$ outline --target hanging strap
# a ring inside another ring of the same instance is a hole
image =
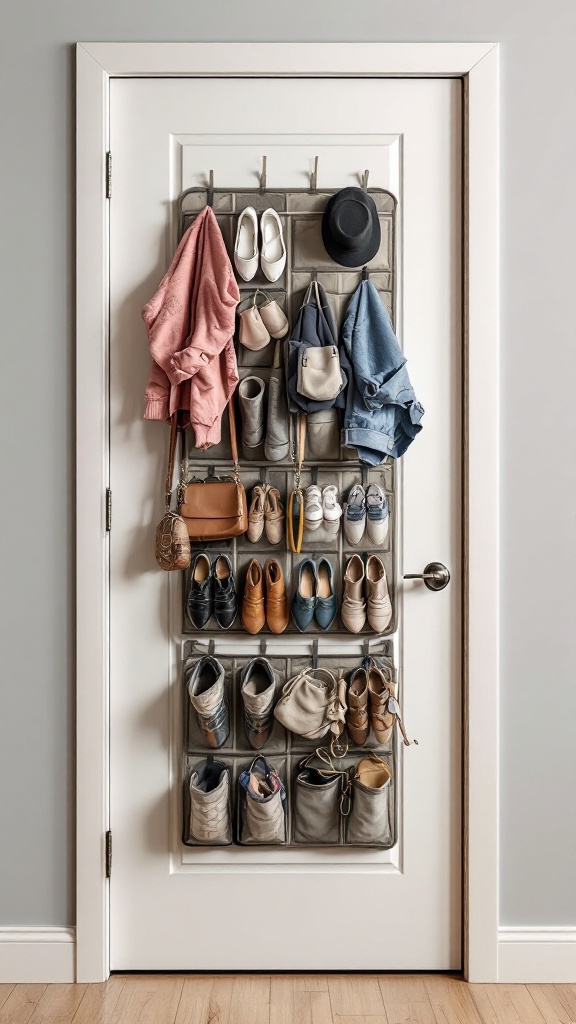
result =
[[[235,414],[233,399],[232,395],[228,402],[229,427],[230,435],[232,460],[234,463],[234,474],[237,482],[239,478],[239,468],[238,455],[237,438]]]

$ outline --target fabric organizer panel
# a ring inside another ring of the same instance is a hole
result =
[[[251,748],[244,730],[239,678],[243,667],[253,659],[244,655],[229,654],[215,655],[225,670],[225,689],[231,723],[230,734],[220,748],[211,750],[204,742],[186,688],[186,673],[201,657],[193,640],[183,643],[182,681],[183,735],[182,758],[182,842],[189,847],[205,847],[210,844],[197,841],[190,835],[190,777],[195,768],[211,754],[230,770],[233,837],[231,845],[240,847],[245,845],[242,839],[242,802],[239,793],[239,777],[258,754],[262,754],[278,773],[286,789],[286,829],[284,846],[302,849],[306,847],[361,847],[387,849],[395,844],[397,837],[396,784],[398,757],[398,741],[395,729],[387,743],[379,745],[371,731],[364,746],[355,746],[348,736],[348,749],[342,757],[333,759],[334,767],[345,772],[371,753],[377,754],[389,767],[392,778],[381,798],[385,803],[384,827],[373,841],[352,842],[348,838],[350,827],[349,815],[343,815],[335,803],[332,812],[336,833],[310,842],[302,838],[298,805],[296,801],[296,777],[300,763],[321,747],[329,748],[329,739],[315,741],[307,740],[284,729],[277,720],[269,740],[260,752]],[[264,653],[275,671],[275,704],[286,682],[313,663],[309,654],[281,655]],[[362,655],[346,655],[326,654],[317,658],[317,666],[348,678],[352,672],[362,664]],[[374,656],[377,664],[385,668],[395,681],[395,674],[392,641],[382,641],[382,652]],[[314,757],[313,764],[321,768],[322,762]]]

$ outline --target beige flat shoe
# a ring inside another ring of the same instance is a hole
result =
[[[282,504],[280,500],[280,494],[278,488],[270,487],[265,494],[264,513],[266,536],[269,542],[274,545],[279,543],[283,537],[285,532],[285,512]]]
[[[260,540],[263,534],[265,525],[265,512],[266,498],[268,490],[268,486],[257,484],[252,491],[252,498],[248,516],[248,525],[247,536],[249,541],[256,543]]]
[[[264,304],[259,307],[259,311],[261,319],[270,336],[275,339],[283,338],[287,334],[289,327],[288,319],[276,301],[268,299]]]

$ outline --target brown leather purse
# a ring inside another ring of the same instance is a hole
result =
[[[224,540],[244,534],[248,527],[248,515],[246,495],[244,487],[240,481],[235,417],[233,401],[231,398],[228,405],[232,457],[234,464],[233,478],[215,478],[181,483],[179,510],[180,515],[186,524],[190,540],[194,542]]]
[[[165,488],[165,513],[156,530],[155,551],[156,561],[161,568],[167,571],[186,569],[190,563],[191,557],[190,542],[186,526],[182,518],[171,510],[172,482],[177,433],[177,413],[171,417],[171,425],[168,464]]]

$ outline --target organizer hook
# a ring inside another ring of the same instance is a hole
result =
[[[362,281],[365,281],[369,279],[369,270],[367,266],[364,266],[362,270]]]
[[[367,191],[368,187],[369,171],[367,168],[362,175],[362,179],[361,186],[364,191]]]
[[[264,155],[262,158],[262,170],[260,174],[260,193],[262,194],[266,191],[267,175],[266,171],[267,163],[267,157]]]
[[[318,163],[319,157],[315,155],[314,162],[314,169],[310,176],[310,189],[313,193],[317,191],[317,185]]]
[[[213,170],[209,170],[209,178],[207,190],[207,204],[210,208],[213,206],[214,192],[214,174]]]

